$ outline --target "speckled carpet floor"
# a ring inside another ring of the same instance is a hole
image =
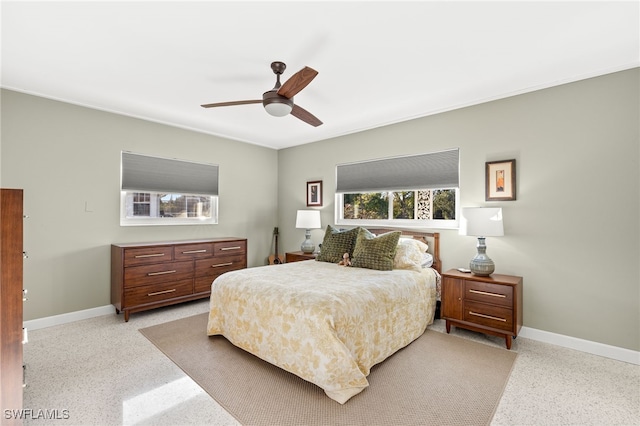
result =
[[[141,332],[242,424],[255,425],[291,424],[300,425],[402,425],[435,424],[476,425],[489,424],[504,390],[517,355],[517,353],[429,330],[411,344],[372,369],[368,379],[371,386],[342,405],[328,398],[320,388],[262,360],[234,346],[221,336],[207,337],[206,330],[207,314],[201,314],[141,329]]]

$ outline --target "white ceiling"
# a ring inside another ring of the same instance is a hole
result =
[[[61,2],[2,1],[2,87],[14,90],[278,149],[334,137],[625,69],[640,66],[639,1],[541,2],[502,1],[324,2],[219,1]],[[277,59],[288,64],[282,82],[306,65],[320,73],[294,100],[325,123],[315,128],[291,116],[278,118],[268,115],[260,104],[204,109],[200,104],[259,98],[276,83],[269,64]]]

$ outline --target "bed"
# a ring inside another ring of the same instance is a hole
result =
[[[317,259],[279,265],[257,267],[225,273],[213,281],[207,330],[208,335],[222,335],[235,345],[322,388],[328,397],[342,404],[367,387],[370,369],[419,337],[433,321],[439,291],[440,267],[438,234],[415,233],[357,228],[350,230],[338,230],[329,226],[326,231],[321,252]],[[351,254],[352,266],[345,267],[338,264],[345,246]],[[425,237],[432,238],[428,245]]]

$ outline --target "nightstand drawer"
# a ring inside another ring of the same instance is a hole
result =
[[[309,260],[313,260],[316,258],[317,254],[313,253],[306,253],[299,251],[297,252],[287,252],[285,255],[285,263],[297,262],[302,261]]]
[[[513,313],[512,309],[480,303],[465,301],[464,304],[464,320],[470,322],[498,329],[509,331],[513,329]]]
[[[477,281],[467,280],[465,283],[465,300],[468,300],[505,306],[511,308],[513,305],[513,287],[506,285],[494,284]]]

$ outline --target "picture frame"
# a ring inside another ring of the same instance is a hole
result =
[[[307,207],[318,207],[322,206],[322,181],[308,181],[306,187],[306,191]]]
[[[516,200],[516,159],[486,162],[486,201],[511,201]]]

